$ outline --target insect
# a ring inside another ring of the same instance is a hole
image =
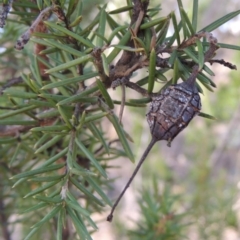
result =
[[[165,89],[159,94],[153,97],[147,117],[148,124],[149,124],[152,136],[156,141],[161,140],[167,140],[170,147],[171,142],[177,135],[181,131],[186,127],[193,118],[196,115],[200,112],[201,108],[201,102],[200,98],[195,82],[195,77],[193,74],[189,79],[179,84],[170,86]]]
[[[111,213],[107,216],[107,221],[112,221],[114,211],[122,197],[134,178],[141,166],[151,149],[157,141],[162,140],[167,140],[170,147],[171,142],[178,134],[181,131],[186,127],[193,118],[195,116],[200,112],[201,108],[201,100],[195,83],[198,72],[198,65],[193,70],[193,71],[190,77],[184,82],[174,85],[172,85],[162,90],[159,94],[155,94],[152,96],[152,100],[149,111],[146,116],[151,131],[152,139],[139,162],[132,175],[128,182],[116,201],[112,208]]]

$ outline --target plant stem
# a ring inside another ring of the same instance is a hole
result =
[[[117,206],[127,189],[130,185],[140,168],[142,164],[148,155],[150,151],[155,144],[158,140],[156,138],[152,137],[151,141],[147,147],[140,160],[131,177],[127,183],[123,190],[114,204],[112,208],[110,213],[107,218],[107,221],[111,222],[113,218],[113,213],[115,210]]]

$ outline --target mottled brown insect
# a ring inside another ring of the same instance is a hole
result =
[[[195,82],[195,77],[190,77],[187,81],[174,85],[170,86],[165,89],[161,91],[161,93],[152,97],[152,101],[150,107],[150,109],[147,115],[147,120],[150,127],[151,133],[153,137],[157,140],[167,140],[169,147],[171,142],[177,135],[181,131],[187,126],[194,116],[200,112],[201,108],[201,102],[200,98]]]
[[[152,136],[152,140],[147,147],[132,175],[125,187],[114,204],[110,213],[106,220],[111,222],[113,217],[113,213],[115,209],[122,197],[134,178],[151,149],[157,141],[162,140],[167,140],[169,147],[172,140],[176,137],[178,133],[186,127],[193,118],[196,115],[200,112],[201,106],[201,100],[195,83],[198,70],[198,65],[192,73],[192,74],[185,82],[178,84],[170,86],[164,89],[158,94],[152,95],[152,101],[150,105],[150,109],[147,115],[147,120],[149,124]]]

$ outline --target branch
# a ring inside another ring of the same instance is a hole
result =
[[[20,36],[20,37],[17,41],[15,45],[15,48],[18,50],[22,50],[24,47],[28,42],[32,34],[36,31],[39,24],[43,21],[47,19],[48,19],[52,12],[53,8],[52,6],[50,7],[48,7],[41,12],[37,18],[26,32]]]
[[[123,51],[123,53],[121,57],[117,63],[110,72],[110,78],[112,82],[119,78],[129,76],[137,69],[140,68],[141,65],[138,63],[139,57],[135,52],[125,51]],[[133,28],[133,32],[134,36],[137,36],[142,32],[138,30],[144,18],[147,14],[147,10],[149,2],[150,1],[133,0],[133,7],[130,28]],[[131,38],[128,43],[125,45],[132,47],[134,47],[134,42]]]
[[[8,88],[12,86],[23,82],[23,81],[22,77],[17,77],[9,80],[7,80],[7,83],[3,85],[0,89],[0,95],[2,95],[3,91]]]
[[[208,61],[211,65],[214,63],[218,63],[224,66],[230,68],[228,69],[236,70],[237,70],[237,69],[236,65],[231,64],[233,63],[227,62],[223,59],[220,60],[216,59],[212,59]]]

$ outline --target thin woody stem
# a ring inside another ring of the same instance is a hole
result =
[[[152,138],[152,139],[142,156],[130,179],[129,180],[123,190],[114,204],[112,208],[110,213],[107,218],[107,221],[111,222],[113,218],[113,213],[115,210],[117,206],[127,189],[130,185],[140,168],[142,164],[146,158],[152,148],[157,141],[157,139],[153,137]]]
[[[130,82],[126,83],[126,86],[136,91],[144,96],[149,96],[149,94],[147,90],[141,87],[137,84],[129,81]]]

